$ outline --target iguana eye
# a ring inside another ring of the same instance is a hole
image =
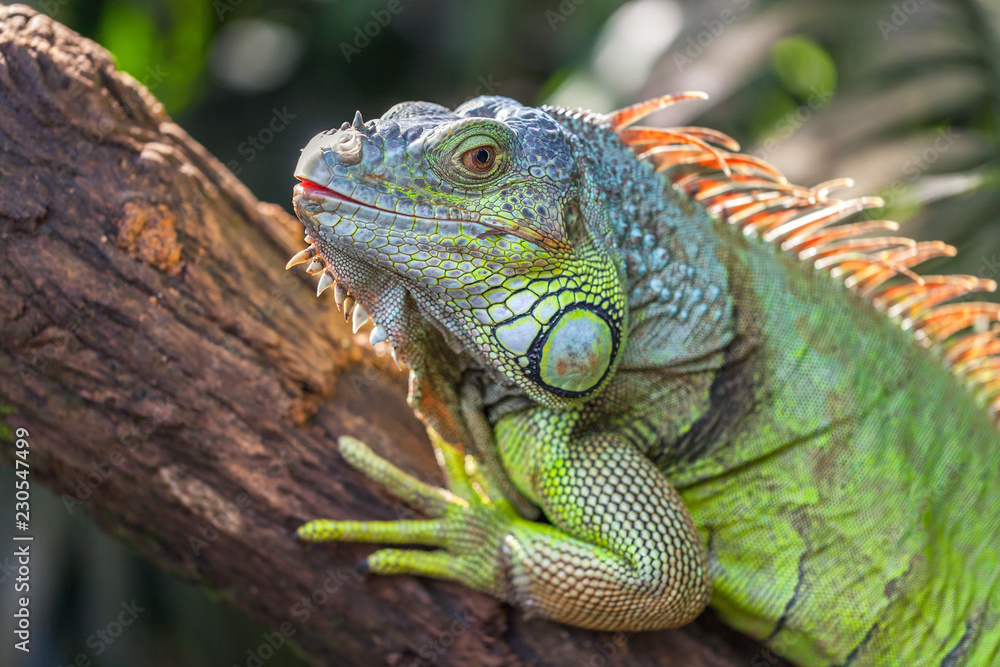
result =
[[[497,151],[495,147],[488,145],[478,146],[465,152],[462,157],[462,164],[470,171],[477,174],[483,174],[491,170],[496,160]]]

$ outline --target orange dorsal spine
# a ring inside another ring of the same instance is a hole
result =
[[[919,276],[911,268],[933,257],[954,255],[956,249],[941,242],[917,242],[904,237],[884,235],[868,237],[874,231],[895,231],[899,224],[885,220],[845,223],[846,219],[863,210],[885,205],[878,196],[843,200],[828,196],[833,190],[854,185],[850,179],[835,179],[811,188],[790,184],[777,169],[756,157],[738,152],[740,144],[719,131],[695,127],[658,128],[635,126],[644,116],[681,101],[708,98],[704,93],[690,92],[648,100],[605,115],[587,114],[596,122],[610,129],[643,160],[651,162],[656,169],[715,216],[786,251],[841,279],[846,287],[865,297],[873,306],[913,333],[914,342],[933,349],[1000,424],[1000,304],[984,302],[948,303],[971,292],[995,291],[996,281],[969,276]]]

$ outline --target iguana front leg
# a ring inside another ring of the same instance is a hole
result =
[[[690,621],[709,603],[710,587],[704,549],[686,507],[664,476],[625,439],[614,433],[572,434],[575,414],[538,409],[511,420],[497,431],[501,454],[515,484],[541,507],[554,526],[525,520],[491,486],[452,446],[436,443],[451,485],[450,491],[424,484],[399,470],[353,438],[341,438],[341,450],[347,461],[405,500],[422,502],[430,519],[415,521],[313,521],[299,528],[298,537],[311,541],[362,541],[389,544],[421,544],[441,547],[441,551],[381,549],[366,559],[371,572],[383,574],[414,574],[457,581],[563,623],[601,630],[647,630],[680,625]]]
[[[544,514],[559,530],[555,540],[540,532],[523,541],[515,542],[510,553],[517,599],[535,602],[543,615],[565,623],[594,629],[636,631],[678,626],[692,621],[708,604],[711,593],[706,551],[686,506],[664,475],[621,434],[613,431],[576,431],[581,411],[537,408],[503,418],[495,427],[499,453],[515,486],[540,506]]]

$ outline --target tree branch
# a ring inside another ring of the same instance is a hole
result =
[[[0,314],[0,407],[7,411],[2,456],[12,458],[10,427],[22,425],[31,431],[33,476],[61,495],[70,508],[84,507],[105,530],[130,544],[158,567],[218,591],[249,616],[290,636],[315,664],[534,664],[741,665],[762,649],[708,616],[686,629],[619,637],[524,619],[521,613],[457,585],[407,577],[360,579],[352,568],[373,547],[369,545],[306,546],[290,539],[295,526],[317,517],[392,519],[407,511],[345,464],[335,449],[335,436],[352,433],[403,467],[431,480],[439,476],[422,428],[405,404],[405,375],[351,333],[326,298],[318,300],[300,271],[284,272],[283,263],[301,247],[302,226],[278,206],[260,203],[230,172],[169,119],[150,92],[115,67],[107,51],[25,6],[0,7]]]

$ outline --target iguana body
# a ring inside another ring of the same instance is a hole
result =
[[[630,128],[637,118],[678,98],[663,98],[606,116],[554,108],[533,109],[504,98],[486,96],[452,111],[425,102],[397,105],[376,122],[355,121],[313,139],[297,166],[296,209],[313,244],[288,264],[306,261],[359,326],[373,316],[372,342],[387,340],[411,369],[411,403],[428,425],[451,484],[451,492],[418,483],[351,438],[341,438],[341,451],[352,464],[426,510],[430,520],[406,522],[314,521],[298,530],[303,539],[434,545],[441,551],[382,549],[367,560],[370,571],[451,578],[563,623],[609,630],[646,630],[687,623],[710,601],[728,622],[799,664],[989,665],[1000,662],[1000,364],[995,303],[936,304],[994,284],[970,277],[927,277],[917,283],[908,268],[949,248],[865,234],[893,223],[831,224],[878,201],[829,199],[826,185],[810,190],[788,184],[767,165],[736,152],[732,140],[709,130]],[[537,507],[552,524],[536,523]]]

